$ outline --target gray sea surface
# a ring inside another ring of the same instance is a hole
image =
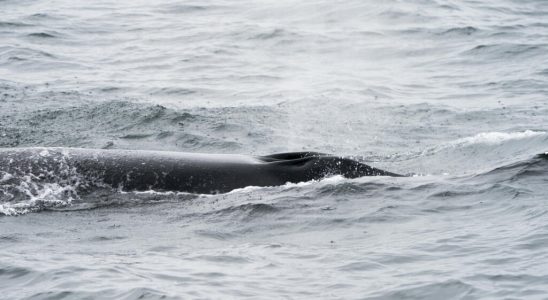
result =
[[[352,156],[376,167],[415,176],[402,178],[372,177],[353,179],[333,177],[318,181],[271,187],[249,187],[218,195],[198,195],[160,191],[128,192],[112,189],[82,190],[77,184],[64,182],[43,183],[30,176],[14,181],[10,174],[0,174],[0,299],[548,299],[548,45],[548,2],[544,0],[418,0],[274,1],[270,0],[138,1],[0,0],[0,147],[56,146],[113,149],[140,149],[260,155],[282,152],[309,150]]]

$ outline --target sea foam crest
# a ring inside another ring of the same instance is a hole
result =
[[[547,132],[541,131],[526,130],[521,132],[486,132],[477,134],[473,136],[462,138],[429,148],[422,151],[421,156],[428,155],[438,154],[439,152],[450,151],[455,148],[466,148],[489,147],[498,146],[502,144],[515,142],[517,141],[530,140],[542,137],[548,137]]]
[[[491,145],[500,144],[508,141],[524,139],[535,137],[544,136],[548,133],[542,131],[537,131],[528,130],[521,132],[492,132],[480,133],[474,136],[462,138],[454,141],[449,144],[452,145],[462,145],[485,144]]]

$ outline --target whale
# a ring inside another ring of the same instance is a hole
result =
[[[99,186],[107,186],[125,191],[145,191],[150,190],[183,192],[205,194],[218,194],[249,186],[273,186],[317,180],[332,176],[339,175],[348,178],[356,178],[366,176],[403,176],[376,168],[350,158],[315,152],[293,152],[259,156],[253,156],[234,154],[212,154],[141,150],[95,149],[51,147],[32,147],[30,148],[0,148],[0,178],[29,177],[36,181],[56,182],[61,181],[65,183],[76,182]]]

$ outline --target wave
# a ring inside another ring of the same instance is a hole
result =
[[[52,33],[42,32],[37,32],[35,33],[31,33],[27,35],[28,37],[35,38],[42,38],[46,39],[55,38],[58,36]]]
[[[0,116],[5,124],[0,130],[0,146],[9,147],[20,146],[57,146],[99,148],[158,149],[159,142],[163,150],[172,150],[179,151],[183,149],[188,152],[211,152],[212,147],[216,152],[231,153],[241,152],[242,147],[250,145],[257,147],[266,144],[273,137],[270,124],[279,121],[281,115],[276,109],[267,106],[227,107],[205,109],[200,108],[176,110],[160,105],[140,105],[136,103],[124,101],[112,101],[101,103],[85,103],[68,108],[45,108],[30,112],[0,112]],[[67,131],[67,124],[72,124],[71,130]],[[253,125],[253,131],[248,130]],[[73,97],[80,97],[79,93]]]
[[[538,178],[545,181],[548,177],[548,152],[546,152],[534,156],[534,157],[524,160],[497,167],[492,170],[474,176],[474,178],[483,177],[488,177],[497,176],[496,182],[514,182],[522,180],[528,180],[532,178]]]
[[[26,23],[20,22],[4,22],[0,21],[0,28],[13,28],[26,27],[30,27],[34,25]]]
[[[449,145],[454,146],[458,146],[480,144],[485,144],[492,145],[501,144],[509,141],[526,139],[531,137],[546,136],[547,133],[543,131],[537,131],[527,130],[522,132],[494,132],[480,133],[474,136],[470,137],[462,138],[450,143]]]
[[[485,44],[477,45],[461,53],[461,55],[468,56],[481,59],[482,64],[483,63],[502,60],[521,59],[538,56],[546,54],[547,44],[518,44],[506,43],[504,44]],[[475,60],[474,62],[479,62]]]
[[[478,28],[471,26],[468,26],[464,27],[456,27],[448,29],[442,32],[441,35],[451,35],[449,36],[460,35],[469,36],[474,34],[478,32],[479,30]]]
[[[485,132],[443,143],[417,151],[395,155],[386,159],[406,168],[404,172],[419,174],[445,174],[456,175],[479,174],[500,166],[526,160],[539,153],[543,153],[548,147],[548,132],[531,130],[512,132]]]

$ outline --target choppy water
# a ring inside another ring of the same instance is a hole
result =
[[[397,172],[424,175],[407,178],[330,178],[322,181],[264,188],[253,187],[213,196],[152,192],[128,193],[106,190],[84,193],[69,184],[36,185],[32,180],[14,187],[9,178],[0,178],[0,286],[3,299],[185,299],[193,298],[388,299],[548,299],[548,150],[548,2],[543,0],[457,1],[221,1],[60,1],[0,0],[0,147],[47,146],[172,150],[194,152],[264,154],[287,151],[310,150],[357,156],[373,165]],[[16,189],[25,197],[10,197],[8,192]]]

